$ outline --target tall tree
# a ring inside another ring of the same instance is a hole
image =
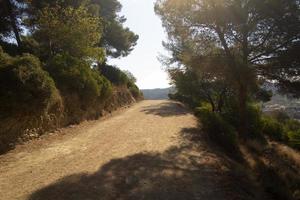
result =
[[[126,20],[125,16],[119,16],[118,12],[119,13],[122,9],[122,5],[116,0],[92,0],[92,3],[99,6],[100,13],[101,17],[105,20],[104,27],[104,36],[101,41],[101,44],[106,47],[108,55],[115,57],[126,56],[132,51],[138,40],[138,36],[131,31],[123,25]]]
[[[21,42],[20,31],[21,30],[20,26],[21,26],[20,22],[20,18],[23,12],[22,5],[24,2],[21,0],[3,0],[1,1],[0,2],[0,8],[1,6],[0,13],[0,17],[1,15],[0,22],[0,33],[2,37],[3,38],[8,37],[13,33],[16,41],[19,47],[21,46]]]
[[[101,38],[101,19],[90,14],[86,8],[82,6],[77,8],[69,7],[65,8],[57,5],[58,6],[46,7],[41,10],[38,15],[36,25],[36,31],[33,36],[39,43],[42,48],[41,49],[44,54],[42,57],[52,57],[58,54],[66,54],[81,59],[92,59],[92,61],[100,62],[104,60],[104,53],[102,48],[97,47],[97,43]]]
[[[50,7],[58,5],[65,7],[71,6],[72,7],[77,8],[80,6],[84,6],[88,9],[90,13],[102,18],[104,20],[100,23],[103,27],[103,36],[98,43],[99,47],[104,47],[108,56],[114,57],[127,56],[132,50],[138,40],[138,36],[132,32],[129,28],[124,27],[124,23],[127,19],[123,16],[118,16],[123,6],[116,0],[64,0],[66,1],[58,0],[31,0],[31,6],[30,11],[32,20],[32,27],[34,27],[36,14],[44,7]]]
[[[247,126],[246,111],[246,106],[247,100],[258,77],[262,76],[269,78],[266,74],[270,67],[282,69],[285,68],[278,61],[276,65],[270,65],[270,60],[274,60],[278,58],[278,54],[281,54],[291,48],[300,38],[300,5],[299,0],[191,0],[159,0],[156,4],[156,12],[160,15],[169,37],[169,44],[165,45],[173,52],[176,61],[182,58],[182,49],[187,46],[192,46],[194,54],[198,55],[199,61],[203,58],[223,58],[225,69],[223,74],[237,92],[237,98],[239,103],[240,125],[240,134],[246,132],[245,127]],[[289,78],[290,70],[285,70],[285,78]],[[273,76],[272,79],[279,81],[279,76]],[[295,71],[300,69],[290,66]]]

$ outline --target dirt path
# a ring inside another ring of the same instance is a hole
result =
[[[200,142],[191,142],[191,138],[198,134],[196,119],[179,104],[171,101],[143,101],[117,115],[104,120],[84,123],[78,126],[64,129],[58,134],[48,135],[38,140],[33,141],[12,151],[5,155],[0,156],[0,200],[22,199],[39,200],[99,200],[130,199],[134,200],[143,199],[151,200],[162,199],[211,199],[255,199],[253,195],[246,192],[233,179],[243,181],[243,177],[229,169],[231,165],[207,149],[205,145]]]

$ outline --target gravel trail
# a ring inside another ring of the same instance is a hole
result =
[[[38,139],[19,146],[14,150],[0,157],[0,200],[96,200],[113,200],[117,199],[132,200],[146,199],[153,200],[160,199],[164,200],[169,199],[250,199],[248,195],[243,196],[239,190],[230,179],[232,175],[226,162],[215,154],[207,150],[206,146],[200,142],[191,142],[191,138],[199,134],[197,127],[197,120],[181,104],[166,100],[147,100],[136,104],[112,116],[105,119],[83,123],[79,125],[63,129],[58,132],[46,135]]]

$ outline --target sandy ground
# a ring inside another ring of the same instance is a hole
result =
[[[98,200],[130,199],[134,200],[145,199],[154,200],[159,199],[163,200],[170,199],[207,199],[211,200],[218,199],[256,199],[255,195],[245,192],[238,180],[242,182],[244,177],[232,170],[225,161],[207,149],[206,145],[201,143],[201,135],[199,142],[191,142],[191,138],[200,136],[196,119],[182,106],[177,102],[167,101],[143,101],[107,119],[83,123],[77,126],[70,127],[20,146],[14,150],[0,157],[0,200],[26,199],[31,200]]]

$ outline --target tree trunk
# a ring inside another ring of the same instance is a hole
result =
[[[5,3],[6,1],[7,10],[10,18],[10,22],[12,27],[13,33],[14,31],[15,38],[17,42],[17,44],[20,49],[21,45],[21,40],[17,25],[17,20],[13,12],[13,8],[12,4],[10,0],[6,0]]]

